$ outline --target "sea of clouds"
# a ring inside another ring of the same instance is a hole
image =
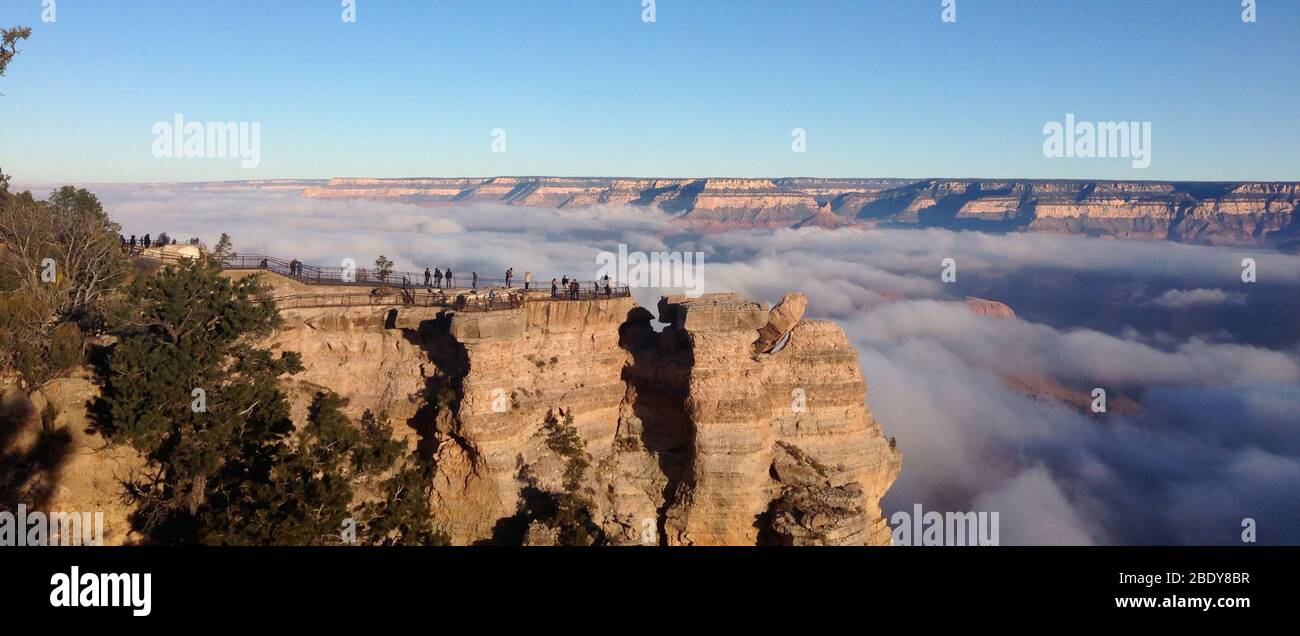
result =
[[[1255,519],[1259,542],[1300,544],[1300,257],[1275,252],[1037,234],[996,235],[938,230],[755,230],[702,235],[684,231],[658,209],[606,206],[572,210],[477,204],[434,208],[382,202],[308,200],[290,192],[214,192],[182,187],[103,186],[94,188],[126,233],[198,237],[211,246],[222,231],[232,235],[237,249],[335,266],[345,257],[364,265],[383,253],[405,271],[436,267],[497,278],[510,266],[543,282],[565,274],[593,279],[601,250],[703,252],[706,291],[734,291],[773,303],[790,289],[808,293],[810,315],[839,321],[857,347],[869,388],[867,404],[904,453],[904,471],[883,502],[887,513],[921,503],[926,510],[999,511],[1003,544],[1240,544],[1243,519]],[[1137,399],[1142,409],[1132,413],[1085,414],[1052,398],[1034,398],[1007,385],[1005,377],[1047,377],[1071,387],[1104,387]],[[1008,302],[1022,319],[981,318],[955,302],[970,294]],[[956,260],[958,283],[940,282],[941,260]],[[1259,283],[1243,284],[1241,261],[1255,258]],[[652,308],[661,290],[637,289],[638,302]]]

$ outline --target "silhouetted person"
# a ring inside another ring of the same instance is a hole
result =
[[[556,278],[552,278],[551,285],[552,297],[554,298],[558,296],[558,286]]]
[[[512,284],[513,276],[513,268],[508,268],[505,274],[505,278],[506,288],[510,288]]]
[[[579,283],[576,279],[571,281],[569,286],[570,294],[571,299],[576,300],[579,298],[580,292],[580,287]]]
[[[151,246],[151,238],[149,234],[145,234],[142,240],[143,247],[148,250]]]
[[[561,285],[565,288],[567,289],[569,285],[569,279],[567,275],[567,274],[562,277],[561,281]]]
[[[424,274],[424,286],[431,287],[431,274],[430,270],[426,267]]]
[[[441,289],[442,285],[443,275],[440,268],[435,268],[434,273],[435,286]]]
[[[445,273],[445,277],[448,289],[453,287],[453,274],[452,269],[448,268]]]
[[[131,235],[129,241],[129,245],[132,250],[136,247],[137,242],[136,237],[135,235]]]
[[[478,276],[476,272],[472,272],[472,289],[477,289]]]

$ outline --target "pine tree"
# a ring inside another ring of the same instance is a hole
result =
[[[277,358],[255,344],[279,323],[277,311],[254,276],[235,281],[220,275],[220,266],[210,261],[186,261],[136,283],[131,292],[138,314],[122,325],[120,341],[109,354],[100,411],[104,431],[115,442],[132,444],[149,458],[150,474],[130,484],[130,492],[140,506],[133,519],[136,527],[160,543],[325,545],[345,542],[342,531],[348,520],[365,530],[356,539],[366,543],[438,543],[446,539],[434,533],[428,498],[434,468],[409,457],[404,443],[394,439],[386,417],[367,414],[358,427],[344,414],[348,400],[328,391],[316,394],[302,428],[296,432],[278,378],[303,370],[297,353],[287,352]]]
[[[383,255],[380,255],[375,262],[375,273],[380,282],[386,283],[388,277],[393,272],[394,262]]]
[[[0,76],[3,76],[11,59],[18,53],[17,44],[20,41],[28,38],[31,33],[31,27],[15,27],[0,29]]]
[[[227,260],[236,256],[230,236],[226,233],[222,233],[211,255],[220,262]]]
[[[558,531],[558,542],[562,545],[586,546],[603,544],[605,540],[604,533],[594,519],[594,506],[583,484],[585,474],[590,465],[584,442],[577,430],[572,413],[565,413],[563,421],[548,412],[543,428],[546,434],[546,446],[565,461],[565,470],[562,477],[562,491],[550,494],[551,508],[542,520],[548,526]]]

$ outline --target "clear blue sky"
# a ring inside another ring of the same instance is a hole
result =
[[[940,0],[658,0],[656,23],[643,23],[641,0],[357,0],[358,20],[343,24],[339,0],[57,0],[57,23],[41,23],[41,0],[0,0],[0,25],[30,25],[34,32],[0,84],[0,165],[19,182],[170,181],[348,176],[481,176],[485,175],[1055,177],[1166,179],[1300,179],[1300,0],[1258,0],[1258,22],[1242,23],[1240,0],[958,0],[958,22],[942,23]],[[1082,119],[1151,121],[1152,167],[1136,171],[1127,160],[1067,160],[1042,157],[1043,125],[1070,112]],[[152,126],[175,112],[190,120],[262,122],[261,166],[243,170],[236,159],[154,159]],[[808,152],[790,152],[792,128],[807,130]],[[491,153],[492,129],[507,130],[507,153]]]

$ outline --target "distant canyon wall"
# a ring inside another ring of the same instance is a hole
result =
[[[567,208],[611,204],[654,206],[668,213],[682,226],[699,231],[816,226],[831,229],[850,226],[929,227],[991,231],[1039,231],[1116,238],[1166,239],[1180,242],[1235,245],[1274,245],[1286,249],[1300,249],[1300,182],[1170,182],[1050,180],[735,178],[648,179],[634,178],[497,177],[489,178],[334,179],[318,181],[237,182],[206,185],[210,188],[299,190],[304,198],[389,200],[432,206],[480,203]]]

